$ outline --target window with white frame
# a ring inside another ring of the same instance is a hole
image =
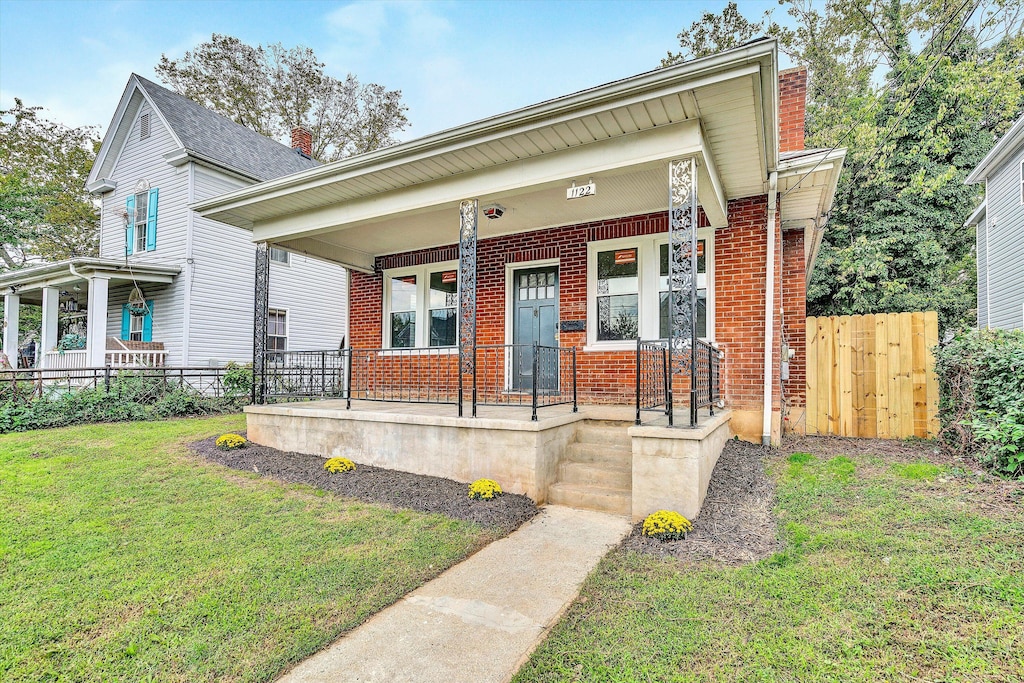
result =
[[[268,309],[267,332],[267,351],[285,351],[287,348],[287,311],[278,309]]]
[[[270,261],[285,264],[289,264],[289,252],[283,249],[275,247],[270,247]]]
[[[386,271],[384,277],[385,286],[384,345],[391,348],[454,347],[457,343],[458,289],[457,262],[441,263]]]
[[[144,325],[145,317],[140,315],[129,315],[129,334],[128,339],[131,341],[144,341]]]
[[[668,337],[668,236],[663,234],[588,243],[588,346],[607,349],[632,347],[637,339],[664,339]],[[698,337],[713,338],[713,229],[708,228],[698,231],[698,270],[697,277],[698,299]]]
[[[137,252],[143,252],[147,249],[148,207],[149,191],[136,193],[134,204],[134,250]]]

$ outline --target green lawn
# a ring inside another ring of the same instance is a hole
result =
[[[1020,484],[981,485],[936,465],[896,463],[876,456],[817,458],[797,454],[776,459],[772,468],[779,485],[777,511],[787,550],[757,564],[736,568],[699,567],[622,551],[611,553],[588,580],[580,597],[518,675],[515,681],[883,681],[1007,681],[1024,679],[1024,517]]]
[[[284,485],[201,462],[188,455],[184,443],[244,427],[244,417],[234,417],[91,426],[0,436],[0,680],[144,681],[267,680],[492,539],[492,532],[441,516],[391,510],[341,499],[307,487]]]

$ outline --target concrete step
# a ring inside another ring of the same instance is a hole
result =
[[[632,513],[630,492],[619,489],[594,487],[559,482],[549,487],[548,498],[548,503],[580,509],[593,510],[619,515],[628,516]]]
[[[631,446],[631,439],[628,434],[628,428],[633,425],[627,422],[588,420],[579,425],[577,433],[577,443],[592,443],[625,446]]]
[[[621,464],[574,462],[569,461],[561,463],[559,473],[558,482],[587,487],[595,487],[617,489],[627,492],[631,491],[631,468]]]
[[[565,456],[565,460],[574,462],[599,463],[632,467],[632,446],[586,442],[574,442],[567,445]]]

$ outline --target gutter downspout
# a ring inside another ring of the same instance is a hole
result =
[[[769,177],[767,236],[767,244],[765,314],[764,379],[762,445],[770,445],[772,433],[772,411],[774,344],[775,269],[775,258],[776,242],[775,238],[778,176],[777,172],[772,172]]]

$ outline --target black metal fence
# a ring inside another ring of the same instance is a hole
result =
[[[690,374],[674,375],[672,371],[672,360],[667,340],[648,341],[638,340],[636,362],[636,424],[642,424],[642,411],[657,411],[667,415],[669,427],[674,425],[674,380],[679,379],[684,386],[680,390],[689,390],[690,427],[696,427],[698,423],[698,411],[702,408],[709,408],[710,414],[714,416],[714,409],[720,398],[720,388],[719,373],[721,353],[714,345],[698,339],[693,349],[687,348],[683,352],[689,354],[692,366]]]
[[[239,366],[233,369],[224,367],[171,367],[125,368],[107,366],[73,369],[48,369],[42,368],[10,370],[0,370],[0,403],[8,402],[25,403],[34,400],[53,397],[76,391],[102,389],[142,403],[154,401],[176,391],[190,391],[207,398],[228,398],[247,402],[252,381],[250,369]]]
[[[322,351],[265,352],[263,377],[256,380],[263,383],[254,389],[254,396],[261,385],[265,401],[335,397],[345,399],[349,408],[352,400],[451,405],[457,405],[461,416],[466,402],[475,417],[477,405],[530,406],[532,419],[536,420],[538,408],[571,404],[577,408],[575,348],[513,344],[477,346],[475,358],[475,373],[460,373],[458,352],[450,347],[353,349]]]

